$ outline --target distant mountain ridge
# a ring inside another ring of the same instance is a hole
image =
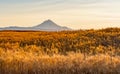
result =
[[[58,25],[51,20],[47,20],[42,23],[36,26],[30,27],[21,27],[13,26],[2,28],[0,28],[0,30],[28,30],[41,31],[60,31],[67,30],[71,30],[71,29],[67,27],[63,27]]]

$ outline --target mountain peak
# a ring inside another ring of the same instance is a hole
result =
[[[36,26],[30,27],[8,27],[0,29],[1,30],[35,30],[48,31],[57,31],[68,30],[72,30],[70,29],[69,28],[60,26],[53,22],[53,21],[49,19],[40,24]]]
[[[43,22],[53,22],[53,21],[49,19],[45,21]]]
[[[55,27],[61,27],[52,21],[52,20],[49,19],[40,24],[34,27],[42,27],[46,28]]]

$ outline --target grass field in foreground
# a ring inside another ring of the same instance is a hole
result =
[[[110,55],[104,54],[95,55],[87,56],[89,55],[84,56],[83,54],[79,53],[69,53],[66,55],[51,55],[53,56],[45,55],[40,55],[33,53],[24,52],[20,51],[14,51],[16,52],[10,51],[5,52],[1,53],[0,58],[0,74],[120,74],[120,56],[116,56],[112,57]]]
[[[84,30],[72,31],[52,32],[32,31],[0,31],[0,74],[120,74],[120,29],[118,28],[106,28],[108,29],[94,30]]]

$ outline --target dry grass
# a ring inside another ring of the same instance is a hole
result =
[[[120,28],[107,28],[109,29],[93,30],[86,30],[72,31],[52,32],[47,32],[21,31],[0,31],[0,74],[120,74]]]
[[[116,56],[112,57],[106,54],[107,55],[101,55],[103,54],[98,55],[86,56],[86,59],[83,54],[77,53],[69,53],[66,55],[59,55],[59,54],[51,56],[47,55],[39,55],[34,53],[30,53],[22,51],[11,51],[9,50],[5,52],[4,51],[0,52],[0,74],[120,74],[120,56]]]

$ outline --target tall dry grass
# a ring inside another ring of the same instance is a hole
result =
[[[93,30],[84,30],[72,31],[52,32],[43,32],[37,31],[39,32],[29,31],[0,31],[0,74],[120,74],[120,28],[107,28],[109,29]]]
[[[86,55],[86,59],[85,56],[83,54],[79,53],[71,53],[73,52],[66,54],[68,55],[60,55],[58,54],[50,56],[48,55],[41,55],[36,53],[20,51],[13,51],[9,50],[5,51],[0,50],[0,74],[120,74],[120,56],[116,56],[112,57],[111,56],[106,54],[92,55]]]

